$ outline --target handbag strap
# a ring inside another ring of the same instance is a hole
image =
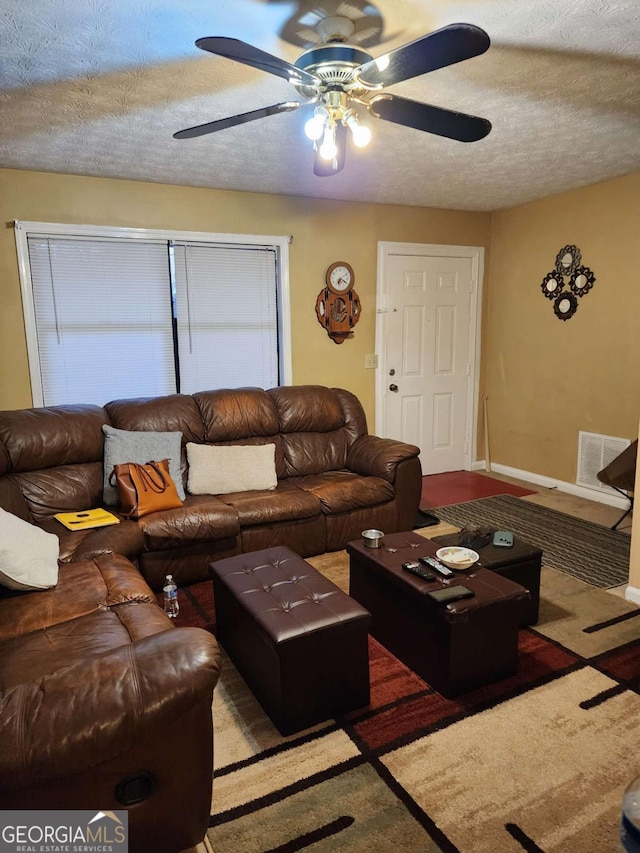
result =
[[[158,462],[150,462],[145,465],[134,463],[129,463],[130,469],[130,474],[132,468],[138,476],[142,487],[146,491],[150,490],[159,494],[163,492],[167,487],[167,481],[164,473]]]

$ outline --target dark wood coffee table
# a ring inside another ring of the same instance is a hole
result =
[[[451,584],[442,580],[424,581],[402,569],[402,563],[424,556],[434,556],[438,545],[413,532],[403,532],[384,536],[382,549],[369,549],[360,540],[348,543],[347,549],[350,559],[350,594],[372,614],[371,634],[443,696],[452,697],[514,674],[517,670],[518,631],[523,611],[529,601],[529,593],[524,587],[487,569],[479,568],[457,573]],[[426,593],[458,582],[473,590],[474,597],[444,605],[434,602]]]
[[[543,551],[539,548],[528,543],[521,539],[514,538],[513,547],[497,547],[490,544],[476,550],[480,557],[479,565],[513,581],[523,586],[529,590],[531,598],[523,613],[522,625],[531,625],[537,623],[539,612],[539,598],[541,567]],[[455,533],[449,535],[434,537],[433,541],[439,546],[454,545],[461,545],[461,534]]]

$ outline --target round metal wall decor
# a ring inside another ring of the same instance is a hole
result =
[[[579,297],[584,296],[592,288],[595,281],[595,276],[591,270],[587,267],[579,266],[571,276],[569,285],[573,293]]]
[[[572,292],[565,291],[558,295],[554,302],[554,311],[557,317],[562,320],[567,320],[575,314],[578,304],[576,296]]]
[[[590,292],[595,281],[595,275],[589,267],[581,265],[581,251],[574,245],[566,245],[557,253],[554,270],[545,275],[540,286],[542,292],[545,297],[553,302],[554,314],[563,321],[570,319],[576,312],[578,304],[578,299]],[[565,276],[569,277],[568,289],[565,289]]]
[[[545,297],[552,300],[555,299],[559,291],[563,286],[563,281],[561,276],[559,276],[555,271],[547,274],[542,281],[541,288]]]
[[[557,272],[561,275],[570,275],[574,273],[580,264],[581,258],[581,253],[575,245],[567,245],[559,251],[556,257],[555,267]]]

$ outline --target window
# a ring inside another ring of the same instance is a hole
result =
[[[272,248],[220,247],[213,250],[210,246],[188,244],[173,246],[177,302],[177,330],[182,390],[192,392],[209,388],[252,386],[267,388],[278,385],[278,338],[276,284],[276,253]]]
[[[112,399],[244,386],[270,387],[291,382],[288,286],[288,238],[217,235],[30,223],[15,223],[34,406],[68,403],[105,403]]]

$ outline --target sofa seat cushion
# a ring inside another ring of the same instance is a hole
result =
[[[288,481],[279,482],[276,490],[237,492],[220,496],[221,500],[236,510],[241,527],[299,520],[313,518],[321,514],[320,500],[310,491],[297,488]]]
[[[56,518],[49,518],[38,523],[38,527],[57,536],[60,544],[60,561],[65,562],[86,560],[103,554],[114,553],[120,554],[134,561],[144,546],[144,537],[137,523],[123,518],[119,524],[76,531],[67,529]]]
[[[393,500],[395,495],[393,485],[378,477],[363,477],[347,471],[334,471],[321,474],[292,478],[288,481],[301,490],[309,492],[319,499],[323,514],[330,515],[345,512],[360,508],[374,506]]]
[[[98,611],[0,642],[0,692],[26,682],[33,682],[62,668],[83,662],[89,657],[100,655],[162,631],[174,629],[171,622],[155,603],[133,602]]]
[[[216,497],[204,495],[193,496],[187,495],[183,507],[152,513],[137,520],[144,537],[144,547],[146,551],[157,551],[175,548],[181,544],[233,537],[238,535],[240,531],[237,511]]]
[[[83,562],[60,564],[57,586],[51,589],[34,592],[23,592],[3,590],[0,599],[0,641],[47,629],[93,613],[98,613],[128,602],[155,602],[155,597],[137,569],[122,555],[105,555]]]

